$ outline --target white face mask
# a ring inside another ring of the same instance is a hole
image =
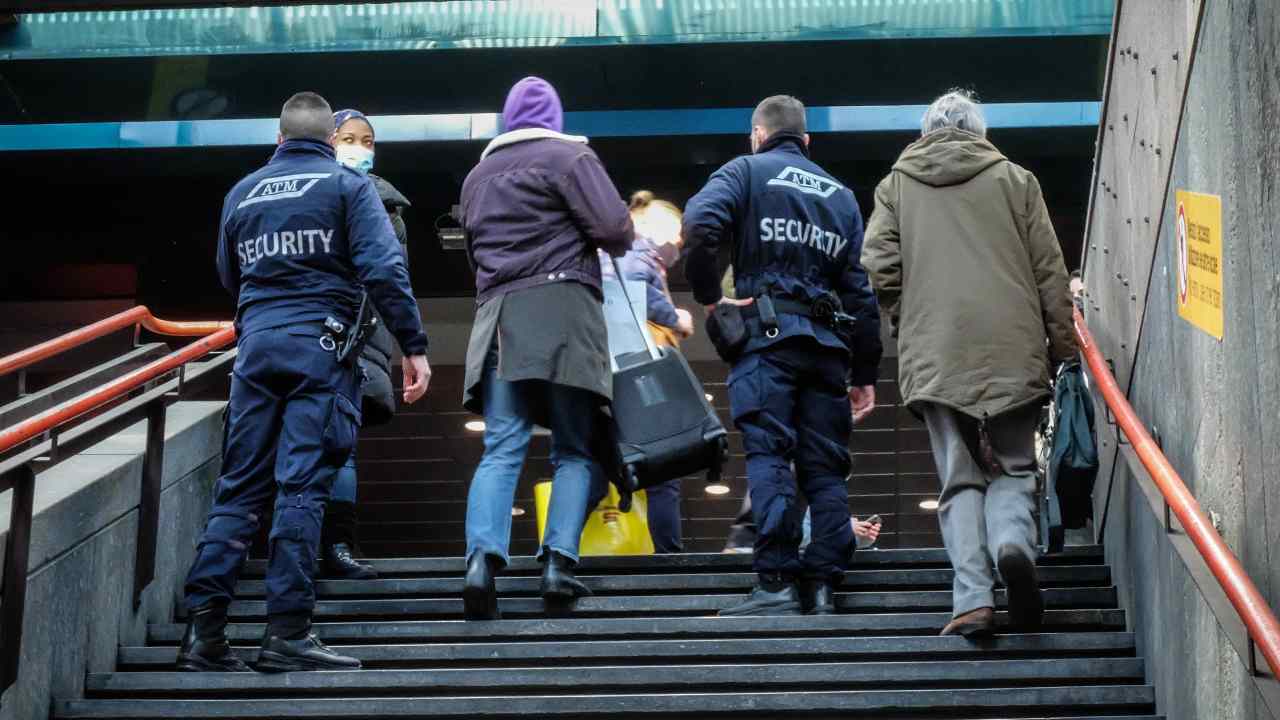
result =
[[[335,149],[336,158],[339,163],[363,174],[370,172],[374,165],[374,151],[359,145],[343,143],[338,145]]]

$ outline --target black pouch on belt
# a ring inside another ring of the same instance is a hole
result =
[[[729,303],[719,303],[707,321],[707,334],[717,353],[726,363],[734,363],[748,342],[748,333],[740,306]]]

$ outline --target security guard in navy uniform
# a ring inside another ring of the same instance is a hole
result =
[[[329,103],[315,93],[298,93],[283,106],[278,147],[268,165],[239,181],[224,199],[216,264],[223,284],[238,301],[236,319],[239,347],[232,380],[222,469],[208,520],[185,586],[190,623],[179,654],[178,668],[189,671],[248,671],[230,650],[225,635],[227,609],[262,511],[275,495],[266,585],[268,622],[257,667],[262,671],[360,668],[360,661],[333,653],[310,632],[315,596],[313,581],[324,507],[337,472],[353,449],[360,418],[360,395],[355,360],[361,335],[373,330],[361,317],[362,299],[370,300],[404,351],[404,402],[413,403],[425,393],[431,372],[426,359],[427,342],[401,249],[370,178],[338,164],[328,140],[334,129]]]
[[[708,334],[722,357],[732,365],[728,380],[731,414],[743,438],[754,518],[758,528],[753,562],[760,580],[744,604],[721,611],[722,615],[826,614],[834,612],[834,590],[842,578],[853,549],[846,481],[851,465],[848,445],[853,423],[873,410],[881,348],[878,307],[860,260],[863,224],[854,194],[809,159],[804,106],[793,97],[775,96],[762,101],[752,115],[752,155],[737,158],[719,169],[685,209],[683,233],[690,246],[685,269],[696,299],[708,312]],[[719,244],[731,240],[737,300],[723,299],[717,262]],[[799,548],[804,510],[796,501],[797,484],[812,511],[813,539],[802,559]]]

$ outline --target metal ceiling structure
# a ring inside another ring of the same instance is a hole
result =
[[[0,26],[0,60],[319,52],[347,52],[610,45],[830,40],[1105,35],[1111,27],[1114,0],[752,0],[451,0],[443,2],[396,2],[388,3],[146,9],[87,9],[19,15],[10,26]]]

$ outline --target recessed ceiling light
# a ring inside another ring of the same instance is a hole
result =
[[[513,517],[519,517],[525,515],[525,510],[518,506],[513,506],[511,513]]]
[[[919,503],[920,508],[927,511],[934,511],[938,509],[940,503],[935,499],[928,499],[930,500],[925,500]]]
[[[464,428],[469,431],[476,432],[484,432],[486,426],[483,420],[471,420],[464,423]]]
[[[722,482],[705,485],[705,493],[712,495],[724,495],[730,493],[730,487]]]

